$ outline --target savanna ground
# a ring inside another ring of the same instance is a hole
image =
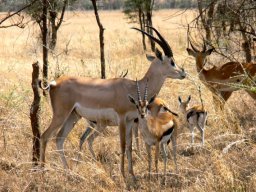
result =
[[[205,86],[201,84],[197,77],[194,59],[188,56],[186,52],[186,23],[195,17],[195,12],[188,11],[181,15],[176,15],[176,10],[154,12],[153,23],[161,32],[171,44],[177,64],[182,65],[189,74],[189,78],[182,80],[167,79],[159,95],[165,99],[172,110],[178,112],[178,103],[177,96],[181,96],[185,99],[188,95],[192,95],[192,104],[200,104],[198,86],[200,85],[202,93],[202,98],[209,113],[208,122],[205,135],[206,142],[204,147],[190,148],[190,132],[181,124],[178,139],[178,173],[175,175],[173,160],[169,159],[168,168],[167,184],[162,186],[161,175],[158,181],[154,177],[150,183],[147,179],[147,158],[144,145],[141,149],[141,157],[133,153],[134,168],[138,183],[134,186],[129,178],[124,180],[120,173],[120,153],[118,127],[109,127],[105,134],[101,134],[94,142],[94,148],[98,161],[94,161],[85,144],[79,164],[77,162],[79,139],[85,127],[83,119],[78,123],[65,142],[65,152],[72,170],[64,170],[55,146],[54,139],[50,141],[46,153],[47,166],[48,171],[44,172],[33,171],[31,162],[32,142],[32,134],[29,116],[29,110],[33,97],[31,86],[32,63],[38,60],[41,64],[41,48],[37,25],[30,25],[23,30],[14,28],[0,30],[1,41],[0,54],[0,72],[1,76],[0,89],[0,191],[123,191],[127,190],[152,191],[256,191],[256,103],[243,91],[239,91],[233,94],[227,103],[223,113],[216,113],[212,101],[212,95]],[[54,54],[50,54],[50,79],[63,74],[81,76],[100,77],[98,30],[93,12],[69,12],[59,33],[58,46]],[[105,29],[105,49],[107,72],[107,77],[118,77],[124,70],[129,69],[128,78],[141,78],[149,66],[141,45],[141,34],[129,28],[135,25],[129,24],[120,11],[101,12],[101,19]],[[40,121],[42,133],[50,123],[51,115],[51,106],[47,98],[42,98]],[[219,65],[223,62],[216,54],[210,56],[209,62]],[[200,144],[200,135],[196,130],[196,143]],[[159,170],[163,171],[163,162],[159,161]]]

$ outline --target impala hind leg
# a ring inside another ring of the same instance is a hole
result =
[[[155,166],[157,178],[158,180],[158,167],[159,153],[160,143],[157,142],[155,146]],[[164,154],[165,156],[167,155],[165,154]]]
[[[204,129],[203,125],[200,124],[202,123],[198,123],[197,128],[200,132],[201,136],[201,143],[203,147],[204,144]]]
[[[91,127],[87,127],[85,131],[80,138],[79,148],[80,152],[82,150],[82,146],[85,141],[89,135],[90,135],[93,130]]]
[[[61,157],[62,162],[65,169],[68,168],[68,164],[65,157],[64,150],[64,142],[67,136],[73,128],[74,126],[81,117],[74,111],[72,111],[68,118],[65,122],[65,123],[60,130],[57,135],[56,142],[57,149]]]
[[[94,151],[93,148],[93,143],[95,139],[96,138],[105,130],[107,126],[99,123],[99,125],[94,127],[93,129],[94,129],[92,134],[89,136],[88,141],[88,148],[91,154],[96,161],[96,156]]]
[[[166,176],[167,162],[168,158],[167,153],[166,147],[167,149],[167,143],[162,143],[163,145],[163,152],[164,166],[164,178],[163,181],[165,185],[166,183]]]
[[[62,115],[64,114],[60,115],[53,115],[53,117],[50,125],[41,136],[40,141],[40,162],[42,163],[42,167],[44,165],[45,161],[45,153],[47,145],[48,140],[57,132],[59,127],[63,124],[66,118],[66,115]]]
[[[82,146],[85,141],[87,138],[95,128],[97,123],[97,122],[92,121],[88,120],[86,120],[89,125],[86,129],[85,131],[80,138],[79,148],[81,152],[82,149]]]
[[[193,146],[194,142],[194,125],[190,124],[189,123],[189,127],[191,134],[191,143]]]

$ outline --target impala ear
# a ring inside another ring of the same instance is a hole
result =
[[[129,96],[127,96],[130,102],[136,105],[135,99],[129,94],[127,95]]]
[[[195,51],[191,50],[193,49],[188,48],[186,49],[189,55],[194,56],[195,56]]]
[[[152,104],[150,103],[154,102],[155,99],[157,95],[156,93],[153,97],[152,96],[148,103],[148,104]]]
[[[191,98],[190,94],[187,101],[188,102],[190,102]]]
[[[179,95],[178,98],[179,103],[182,103],[181,97]]]
[[[162,61],[163,60],[162,53],[159,49],[156,48],[155,53],[156,57]]]
[[[209,49],[206,51],[206,55],[209,55],[216,49],[212,48],[210,49]]]
[[[146,54],[147,59],[152,62],[155,58],[155,56],[150,55]]]

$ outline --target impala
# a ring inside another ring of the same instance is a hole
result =
[[[125,150],[127,151],[128,165],[128,172],[135,178],[133,170],[131,149],[132,145],[132,133],[131,128],[134,121],[137,117],[136,107],[127,100],[127,94],[135,92],[136,82],[132,80],[123,78],[105,79],[90,78],[70,77],[61,77],[55,81],[52,81],[48,86],[52,106],[53,114],[52,120],[49,126],[41,136],[40,159],[42,166],[45,162],[45,153],[47,142],[56,132],[57,134],[57,148],[59,152],[65,168],[69,168],[65,157],[63,148],[64,140],[72,129],[77,121],[84,116],[88,119],[95,117],[107,117],[114,114],[118,117],[121,151],[121,172],[124,177],[124,158]],[[149,78],[149,90],[148,95],[151,97],[159,92],[166,78],[180,79],[184,79],[186,75],[184,69],[178,67],[174,62],[172,50],[167,42],[156,29],[152,28],[158,36],[159,39],[139,29],[133,28],[143,33],[156,42],[164,50],[164,56],[158,49],[156,52],[156,57],[148,56],[148,59],[152,61],[150,66],[144,77],[139,82],[143,89],[145,86],[146,82]]]
[[[191,96],[188,97],[187,101],[185,101],[183,102],[180,96],[178,97],[180,109],[184,117],[183,119],[186,121],[191,132],[191,144],[195,143],[194,142],[194,129],[195,127],[200,131],[201,135],[202,146],[203,144],[204,146],[204,130],[207,118],[207,113],[202,106],[194,106],[190,108],[189,107],[189,103],[191,99]]]
[[[194,57],[196,61],[196,68],[200,79],[209,89],[213,94],[213,100],[216,105],[220,105],[222,109],[225,103],[231,95],[233,91],[239,90],[239,86],[231,86],[240,83],[246,85],[251,86],[252,80],[255,76],[256,72],[256,64],[250,63],[229,62],[219,67],[214,66],[214,67],[208,70],[205,70],[204,67],[206,57],[211,54],[214,49],[212,48],[207,50],[205,43],[202,52],[195,48],[191,41],[189,41],[192,48],[193,49],[187,48],[188,54]],[[249,95],[254,99],[256,99],[256,93],[251,92],[250,90],[246,90]],[[219,98],[215,96],[218,95],[224,102],[220,102]]]
[[[148,155],[148,163],[149,175],[151,178],[151,146],[155,145],[156,149],[155,150],[155,163],[156,173],[158,173],[158,169],[159,149],[161,144],[163,146],[164,168],[164,179],[166,175],[167,154],[166,147],[172,139],[174,161],[177,173],[176,152],[177,142],[176,144],[177,136],[177,123],[175,118],[173,114],[177,115],[168,109],[165,102],[161,99],[154,96],[148,101],[147,98],[147,85],[144,93],[144,98],[142,101],[140,93],[139,83],[137,81],[137,90],[138,100],[136,101],[132,95],[128,95],[129,101],[135,105],[139,114],[140,131],[141,131],[146,147]]]

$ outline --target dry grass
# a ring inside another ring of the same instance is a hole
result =
[[[85,146],[80,163],[74,161],[78,154],[78,144],[79,138],[84,128],[84,122],[80,121],[70,135],[65,143],[66,155],[71,165],[71,170],[63,170],[54,142],[50,142],[47,149],[47,172],[32,171],[31,167],[32,135],[29,116],[29,110],[32,99],[32,92],[30,85],[32,68],[31,64],[36,60],[41,60],[41,50],[36,27],[31,25],[24,30],[14,28],[1,30],[0,67],[1,80],[0,87],[0,191],[124,191],[128,189],[136,191],[256,191],[256,123],[255,102],[247,94],[242,91],[234,93],[228,102],[225,111],[221,114],[216,114],[212,105],[212,95],[199,81],[196,74],[194,60],[186,55],[186,31],[182,26],[194,17],[192,11],[165,21],[175,11],[157,11],[154,17],[154,24],[170,42],[174,52],[177,63],[183,66],[190,74],[194,81],[188,80],[181,81],[168,79],[159,95],[166,100],[172,110],[178,111],[177,95],[186,97],[191,93],[193,104],[200,102],[196,85],[201,85],[203,99],[206,107],[209,112],[209,118],[206,133],[206,143],[204,147],[189,147],[190,137],[188,129],[181,127],[180,134],[178,138],[178,174],[173,174],[174,166],[172,160],[169,161],[167,183],[164,187],[161,183],[161,175],[159,180],[154,179],[150,182],[146,179],[147,171],[147,161],[144,146],[142,150],[142,156],[133,155],[135,173],[138,181],[135,187],[128,177],[125,181],[120,174],[119,165],[119,154],[120,150],[118,132],[116,127],[108,128],[109,132],[96,139],[94,148],[98,158],[97,162],[93,161]],[[100,68],[98,40],[98,31],[93,12],[69,13],[59,35],[57,51],[50,56],[50,79],[60,74],[98,77],[100,73]],[[118,77],[122,71],[129,69],[128,78],[141,78],[149,66],[140,43],[140,33],[130,30],[131,24],[127,24],[122,13],[114,11],[101,13],[102,22],[106,28],[105,37],[107,72],[107,77]],[[51,108],[47,99],[43,99],[41,111],[41,130],[43,131],[49,124],[51,116]],[[160,170],[163,170],[163,165],[160,161]],[[196,143],[201,142],[196,136]],[[231,146],[232,142],[238,142]],[[214,60],[214,55],[210,58]],[[231,148],[226,148],[229,144]]]

